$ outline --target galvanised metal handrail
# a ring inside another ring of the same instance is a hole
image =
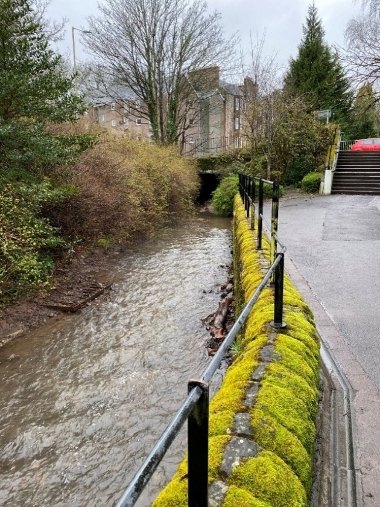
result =
[[[272,278],[274,287],[274,317],[270,324],[277,330],[286,326],[283,320],[283,298],[284,256],[287,248],[283,246],[280,252],[275,254],[275,259],[258,287],[235,322],[222,344],[199,379],[191,379],[188,383],[188,395],[156,444],[134,477],[115,507],[133,507],[135,503],[183,425],[188,419],[188,507],[208,507],[208,438],[209,416],[209,383],[245,322],[263,290]],[[246,182],[239,190],[247,196],[247,188],[252,192],[252,180],[241,178],[245,175],[240,175],[240,180]],[[260,185],[266,181],[261,179]],[[278,240],[276,236],[276,249]]]
[[[355,140],[341,140],[339,146],[339,150],[342,151],[349,151],[351,147],[355,142]]]

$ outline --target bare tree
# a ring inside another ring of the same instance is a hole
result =
[[[273,52],[268,55],[264,55],[265,37],[265,32],[261,38],[256,37],[256,41],[251,40],[250,63],[243,70],[245,76],[244,83],[245,107],[244,115],[245,125],[245,131],[249,138],[252,150],[256,159],[264,156],[266,164],[266,178],[271,177],[273,144],[276,136],[276,129],[278,125],[276,118],[281,108],[281,103],[279,91],[281,87],[281,80],[279,74],[279,68],[276,61],[277,53]]]
[[[47,8],[51,0],[32,0],[31,5],[35,13],[35,19],[41,26],[45,34],[51,42],[57,42],[63,39],[65,34],[64,27],[68,20],[64,18],[60,21],[52,20],[54,19],[47,18],[46,14]]]
[[[101,65],[106,76],[106,81],[127,86],[142,103],[140,115],[150,120],[154,139],[161,144],[175,143],[190,126],[188,121],[189,111],[193,104],[206,89],[210,90],[219,86],[214,73],[206,70],[218,66],[223,69],[231,60],[237,40],[235,35],[226,41],[220,23],[220,13],[207,14],[207,4],[200,0],[140,0],[106,0],[99,8],[102,15],[89,17],[89,29],[91,33],[83,35],[84,43]]]
[[[293,170],[293,182],[300,181],[307,172],[321,168],[331,136],[330,127],[324,123],[316,120],[313,113],[308,112],[308,106],[302,97],[285,93],[282,89],[282,77],[276,61],[276,51],[266,56],[264,50],[265,36],[251,43],[251,57],[250,66],[245,69],[244,91],[246,104],[244,114],[245,120],[246,134],[249,138],[252,151],[252,171],[255,175],[264,176],[268,179],[279,179],[283,181],[287,178],[289,169]]]
[[[345,60],[351,72],[351,77],[358,87],[366,83],[378,88],[380,76],[380,0],[362,0],[362,14],[355,18],[350,20],[345,33],[346,45]]]

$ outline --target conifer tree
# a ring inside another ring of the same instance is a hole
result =
[[[338,55],[328,46],[324,39],[325,34],[314,3],[309,6],[306,23],[303,27],[303,37],[299,46],[297,58],[291,59],[289,69],[285,76],[285,91],[294,96],[301,96],[309,105],[310,111],[314,111],[331,109],[335,120],[336,121],[345,123],[351,106],[352,96],[350,89],[350,84],[339,61]]]
[[[74,121],[85,108],[84,100],[73,93],[73,77],[65,72],[62,58],[51,50],[46,29],[37,20],[36,14],[28,0],[0,0],[0,305],[7,303],[27,291],[46,284],[49,273],[53,266],[53,249],[65,246],[56,229],[43,214],[45,206],[51,206],[59,202],[66,202],[77,190],[71,185],[60,181],[58,168],[52,178],[52,170],[61,166],[67,166],[74,162],[82,151],[94,142],[94,138],[86,134],[73,135],[53,134],[58,124]]]
[[[357,139],[371,137],[375,137],[379,135],[379,114],[377,100],[372,84],[368,83],[360,87],[354,100],[350,116],[350,124],[348,129],[343,134],[350,139]]]
[[[55,164],[64,163],[78,150],[78,140],[71,140],[52,136],[46,130],[47,125],[76,120],[79,114],[85,111],[85,104],[81,98],[72,93],[73,87],[73,77],[68,75],[64,68],[62,57],[53,52],[49,45],[49,41],[41,25],[36,20],[36,16],[28,0],[0,0],[0,151],[1,155],[0,173],[10,170],[42,170]]]

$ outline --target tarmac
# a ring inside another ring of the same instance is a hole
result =
[[[380,196],[347,196],[343,195],[313,196],[292,192],[280,200],[278,239],[287,247],[285,267],[293,282],[313,311],[317,327],[322,340],[322,355],[324,367],[331,386],[331,397],[328,401],[332,410],[329,426],[332,476],[329,502],[318,504],[336,507],[380,507],[380,234]]]

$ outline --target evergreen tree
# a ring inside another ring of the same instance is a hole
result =
[[[74,121],[86,108],[81,98],[72,94],[72,77],[65,73],[62,58],[50,49],[48,39],[39,23],[35,21],[36,16],[27,0],[0,0],[0,152],[1,158],[0,169],[3,174],[5,170],[48,168],[55,164],[66,163],[80,150],[77,140],[51,136],[46,129],[47,124],[61,123],[67,121]]]
[[[324,42],[324,32],[321,21],[318,17],[317,9],[314,3],[308,7],[308,15],[303,30],[303,38],[298,48],[298,55],[296,59],[291,59],[289,69],[285,76],[285,91],[294,96],[302,96],[308,103],[311,111],[331,109],[335,121],[345,123],[351,106],[352,96],[350,89],[350,84],[339,61],[338,55]]]
[[[351,121],[349,127],[344,133],[346,138],[353,139],[358,139],[370,137],[375,137],[379,135],[378,114],[377,101],[372,84],[368,83],[359,88],[358,92],[354,100],[352,110],[350,116]]]
[[[74,121],[85,109],[83,99],[72,93],[73,87],[72,77],[65,72],[62,58],[50,50],[47,32],[38,21],[35,13],[27,0],[0,0],[0,305],[10,301],[24,292],[47,283],[49,273],[53,266],[52,250],[65,245],[58,232],[43,215],[43,207],[67,200],[77,191],[72,185],[62,184],[63,179],[57,169],[53,179],[50,175],[53,168],[72,164],[84,149],[93,143],[93,138],[88,135],[72,135],[54,134],[58,129],[57,124]]]

